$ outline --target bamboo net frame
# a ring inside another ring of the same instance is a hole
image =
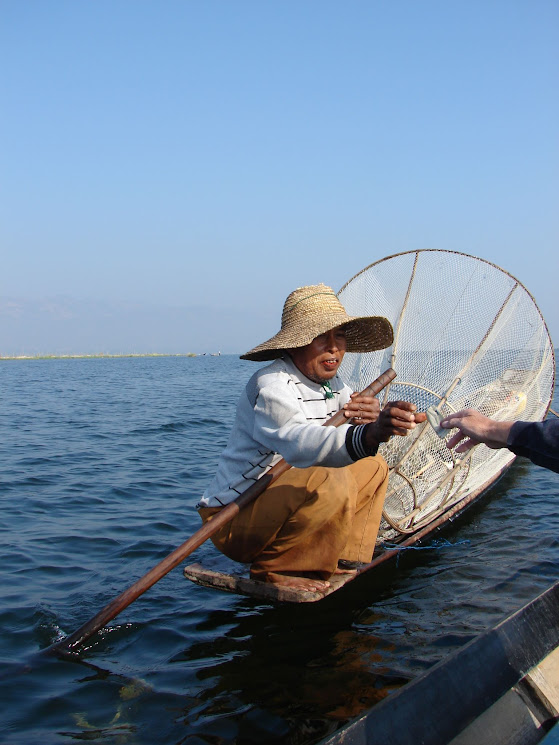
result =
[[[465,408],[474,408],[495,419],[538,421],[546,417],[552,400],[555,378],[555,358],[547,327],[532,295],[516,278],[493,263],[467,254],[435,249],[425,249],[392,255],[368,266],[346,283],[337,294],[350,315],[385,315],[396,330],[391,348],[366,354],[346,354],[340,374],[354,390],[360,390],[366,380],[374,378],[386,367],[393,367],[399,376],[385,389],[381,404],[400,399],[413,401],[420,412],[432,407],[444,415]],[[493,450],[481,445],[459,457],[445,446],[451,431],[442,439],[427,421],[406,438],[394,437],[380,448],[390,467],[390,478],[380,535],[381,540],[393,540],[419,530],[506,468],[515,457],[508,449]]]

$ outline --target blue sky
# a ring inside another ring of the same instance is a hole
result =
[[[376,0],[345,2],[321,0],[0,0],[0,235],[2,259],[0,278],[0,354],[123,352],[243,352],[278,331],[283,300],[294,287],[323,281],[337,289],[366,265],[391,254],[425,247],[462,251],[492,261],[516,276],[532,292],[558,346],[559,122],[559,4],[554,0]]]

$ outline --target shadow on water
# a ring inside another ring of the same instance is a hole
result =
[[[187,666],[205,660],[208,664],[198,668],[196,676],[202,687],[198,697],[199,706],[193,721],[192,711],[184,713],[201,735],[226,737],[220,729],[219,717],[226,712],[234,713],[238,729],[233,739],[215,740],[219,742],[273,743],[278,742],[312,742],[328,733],[386,696],[389,692],[405,683],[407,679],[382,670],[380,655],[375,652],[376,641],[373,636],[356,633],[352,626],[360,611],[343,603],[312,604],[301,606],[264,607],[249,600],[238,600],[230,610],[211,612],[196,629],[209,635],[208,639],[195,642],[170,660],[171,665]],[[226,626],[227,632],[218,635]]]
[[[201,637],[160,664],[161,670],[152,671],[144,678],[121,671],[124,647],[139,644],[146,629],[122,627],[96,640],[85,653],[94,657],[113,658],[106,666],[84,658],[37,656],[27,668],[10,668],[1,688],[6,688],[5,704],[20,712],[11,725],[22,729],[24,721],[37,723],[37,735],[45,727],[65,738],[114,743],[182,742],[203,743],[271,743],[312,743],[331,732],[405,683],[407,678],[383,672],[374,636],[357,633],[352,628],[360,610],[341,603],[270,607],[236,597],[227,609],[208,612],[196,623],[196,631]],[[35,728],[27,725],[27,736],[33,739]],[[201,595],[210,591],[197,588]]]

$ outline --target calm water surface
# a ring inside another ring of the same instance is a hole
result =
[[[557,578],[559,567],[559,476],[519,460],[483,502],[447,528],[433,548],[406,552],[396,566],[317,605],[275,608],[252,600],[200,588],[184,580],[180,567],[173,570],[88,643],[77,662],[37,655],[38,651],[82,625],[200,527],[194,507],[211,476],[227,437],[238,396],[255,365],[230,356],[215,357],[0,361],[1,396],[0,651],[0,742],[12,744],[91,742],[138,745],[312,744],[332,732],[538,594]],[[211,544],[203,545],[192,558],[203,561],[215,552]]]

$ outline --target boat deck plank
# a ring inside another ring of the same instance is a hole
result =
[[[274,602],[306,603],[319,601],[336,591],[356,575],[351,574],[335,575],[329,580],[331,586],[323,591],[312,592],[285,587],[250,579],[248,576],[220,571],[195,563],[184,568],[183,572],[185,577],[198,585],[253,597]]]

